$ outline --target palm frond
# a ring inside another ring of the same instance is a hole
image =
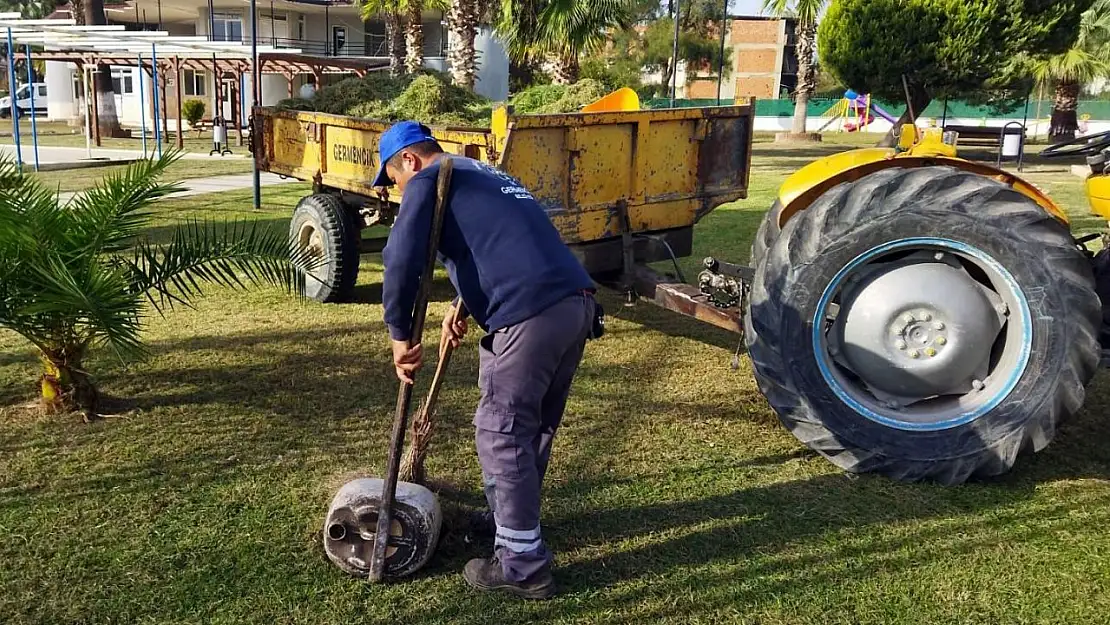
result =
[[[1101,76],[1106,76],[1110,71],[1110,64],[1085,50],[1078,47],[1074,47],[1062,53],[1038,60],[1032,64],[1033,75],[1040,84],[1054,84],[1058,82],[1072,82],[1085,83]]]
[[[95,255],[118,252],[128,248],[133,240],[150,220],[150,215],[142,212],[149,204],[158,198],[184,188],[178,183],[164,183],[159,180],[166,168],[181,157],[182,153],[176,150],[169,150],[158,159],[136,161],[120,172],[107,176],[92,188],[75,196],[67,206],[74,219],[73,235],[78,238],[83,252]]]
[[[359,10],[360,16],[364,21],[368,21],[376,17],[381,14],[399,14],[403,11],[402,0],[356,0],[356,5]]]
[[[194,221],[176,232],[168,246],[157,246],[144,242],[135,247],[132,259],[120,259],[130,273],[132,290],[144,294],[152,306],[160,313],[176,304],[189,305],[189,301],[202,294],[201,283],[214,283],[225,287],[242,288],[244,283],[277,285],[303,296],[307,273],[317,269],[322,261],[308,251],[295,246],[283,233],[252,223],[234,222],[218,231],[209,224]]]
[[[576,56],[582,53],[594,51],[606,41],[607,29],[629,27],[632,17],[631,3],[627,0],[501,0],[497,30],[510,56],[521,62],[551,54]]]
[[[37,344],[74,343],[85,345],[106,344],[122,359],[143,352],[140,338],[141,318],[138,313],[140,297],[129,290],[125,274],[105,265],[92,263],[74,267],[56,254],[49,254],[38,262],[28,263],[22,268],[27,274],[27,282],[38,286],[38,292],[14,312],[15,330]]]
[[[764,0],[762,7],[764,12],[774,15],[794,17],[804,24],[816,24],[821,12],[828,0]]]

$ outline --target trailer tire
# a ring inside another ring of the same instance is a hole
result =
[[[359,272],[359,231],[339,198],[331,194],[317,193],[301,199],[294,212],[290,225],[290,236],[300,248],[313,247],[323,258],[323,263],[306,277],[305,292],[308,297],[323,303],[348,301],[352,294]]]
[[[799,440],[848,472],[881,474],[902,481],[933,480],[947,485],[1009,471],[1021,450],[1040,450],[1053,439],[1059,421],[1079,410],[1098,364],[1101,312],[1090,262],[1077,247],[1067,228],[1028,198],[992,179],[947,167],[891,168],[836,186],[787,223],[757,270],[745,321],[748,348],[760,388],[785,425]],[[904,404],[888,391],[893,383],[924,385],[975,362],[986,377],[972,377]],[[925,354],[905,343],[909,338],[929,340]],[[952,317],[947,326],[941,320],[956,309],[980,313]],[[976,333],[970,328],[997,326],[993,333]],[[865,299],[882,285],[881,297]]]

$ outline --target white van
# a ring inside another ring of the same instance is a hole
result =
[[[20,117],[24,116],[30,111],[32,106],[30,88],[36,89],[34,96],[34,112],[45,114],[47,110],[47,88],[46,83],[39,82],[31,85],[24,84],[19,87],[16,93],[16,104]],[[9,118],[11,114],[11,101],[9,96],[0,98],[0,118]]]

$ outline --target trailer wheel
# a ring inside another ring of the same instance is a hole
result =
[[[294,212],[290,227],[290,235],[300,248],[309,250],[318,257],[323,258],[323,263],[307,276],[305,291],[309,297],[324,303],[345,301],[350,298],[358,275],[359,265],[359,232],[340,200],[332,194],[321,193],[304,197],[298,204]]]
[[[991,179],[945,167],[891,168],[833,188],[787,224],[758,268],[745,321],[748,346],[760,388],[787,427],[801,441],[847,471],[874,472],[907,482],[928,479],[947,484],[1008,471],[1022,449],[1040,450],[1053,439],[1058,421],[1078,410],[1099,361],[1098,333],[1102,316],[1090,265],[1065,227],[1028,198]]]

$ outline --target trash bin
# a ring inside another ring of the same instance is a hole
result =
[[[232,152],[227,144],[227,128],[225,120],[221,117],[214,117],[212,125],[213,147],[209,155],[220,154],[218,155],[232,154]]]
[[[1019,132],[1012,133],[1008,133],[1003,137],[1002,154],[1004,158],[1016,158],[1020,155],[1023,139],[1023,133]]]

